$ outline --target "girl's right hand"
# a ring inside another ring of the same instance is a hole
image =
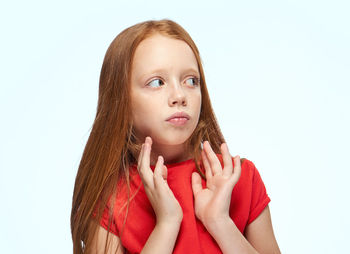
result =
[[[150,159],[152,140],[150,137],[146,137],[145,142],[142,146],[139,156],[138,160],[138,164],[137,168],[140,176],[143,183],[146,194],[149,200],[156,215],[157,224],[167,223],[168,224],[180,224],[182,220],[183,216],[182,208],[171,190],[166,180],[167,178],[167,167],[163,164],[164,160],[162,156],[158,156],[158,159],[153,173],[150,167]]]

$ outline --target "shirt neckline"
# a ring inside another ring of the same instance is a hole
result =
[[[169,168],[182,165],[183,164],[188,164],[194,162],[194,159],[192,158],[188,159],[183,161],[171,163],[163,164],[168,168]],[[152,166],[150,166],[154,168],[155,166],[156,165]]]
[[[194,159],[192,158],[188,159],[183,161],[171,163],[168,163],[164,164],[167,168],[167,169],[180,166],[189,164],[194,163]],[[137,168],[137,164],[133,163],[135,164],[132,164],[132,168],[133,166],[136,170]],[[152,170],[153,171],[155,167],[155,165],[150,165],[150,167]]]

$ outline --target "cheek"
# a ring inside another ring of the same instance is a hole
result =
[[[140,96],[137,96],[132,98],[131,108],[133,116],[141,115],[147,112],[147,103],[144,102],[148,100],[146,100]]]
[[[140,126],[142,126],[142,122],[144,122],[144,118],[143,120],[142,116],[145,115],[142,105],[138,102],[132,104],[131,109],[132,119],[134,128],[136,128],[139,132],[140,130]]]
[[[199,110],[200,112],[202,101],[201,94],[197,95],[197,96],[195,100],[195,104],[197,108],[197,110]]]
[[[148,127],[156,124],[157,119],[160,115],[158,111],[160,107],[151,103],[152,102],[146,103],[142,103],[138,102],[140,103],[135,103],[133,107],[132,108],[132,115],[133,121],[136,126],[141,127],[147,128]]]
[[[145,115],[149,115],[153,113],[154,113],[154,109],[158,107],[152,103],[152,100],[147,100],[147,103],[146,101],[140,102],[135,103],[135,104],[132,109],[133,109],[133,112],[137,114],[142,116]]]

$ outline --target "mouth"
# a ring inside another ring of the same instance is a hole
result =
[[[185,125],[189,119],[181,117],[174,117],[176,118],[172,118],[168,120],[167,121],[173,124],[178,126]]]
[[[166,121],[177,126],[185,125],[190,118],[190,117],[187,113],[183,112],[176,112],[176,113],[167,118]]]

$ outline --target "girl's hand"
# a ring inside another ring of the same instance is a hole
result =
[[[172,224],[177,223],[181,223],[183,216],[182,208],[169,187],[166,180],[167,178],[167,167],[163,164],[164,160],[162,156],[159,156],[153,173],[150,167],[150,159],[152,140],[150,137],[146,137],[145,142],[142,146],[139,156],[138,160],[138,164],[137,168],[140,176],[143,183],[146,194],[149,200],[156,215],[157,224],[165,223]]]
[[[223,156],[224,168],[222,169],[220,162],[218,158],[212,149],[208,141],[205,141],[203,145],[202,158],[205,169],[206,178],[207,180],[205,189],[202,188],[201,177],[197,172],[192,172],[192,186],[195,202],[195,214],[202,222],[206,226],[219,220],[227,220],[229,217],[229,210],[232,192],[233,188],[238,181],[241,173],[240,157],[238,156],[234,157],[234,161],[235,167],[233,168],[231,155],[225,142],[221,146],[221,151]]]

